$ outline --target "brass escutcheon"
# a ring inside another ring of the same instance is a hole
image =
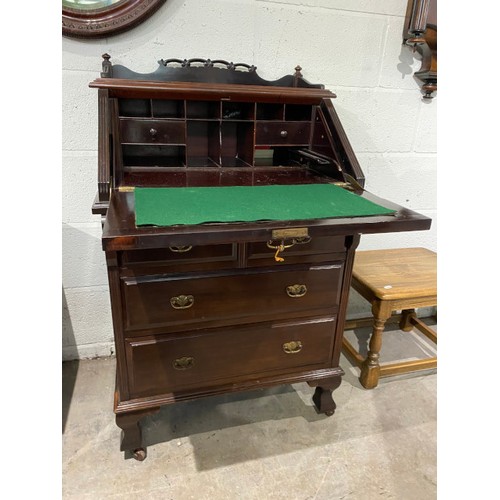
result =
[[[301,238],[308,237],[308,228],[284,228],[272,230],[272,239],[282,239]]]
[[[175,359],[172,364],[174,369],[179,370],[186,370],[193,367],[194,365],[194,357],[180,357],[182,358]]]
[[[193,306],[194,302],[194,296],[192,295],[181,295],[173,297],[170,300],[171,306],[175,309],[187,309]]]
[[[301,351],[302,347],[302,345],[301,341],[289,341],[291,342],[284,343],[282,347],[283,347],[283,351],[287,354],[295,354]]]
[[[299,298],[304,296],[307,292],[307,288],[305,284],[293,284],[295,285],[290,285],[286,287],[286,291],[287,295],[293,298]]]

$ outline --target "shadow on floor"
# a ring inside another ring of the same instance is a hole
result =
[[[63,362],[62,375],[62,433],[64,434],[70,406],[78,372],[79,360],[68,362]],[[71,320],[63,287],[62,292],[62,328],[63,342],[76,344]]]
[[[399,324],[391,319],[386,324],[382,337],[382,347],[380,353],[380,363],[393,362],[403,359],[420,359],[435,356],[437,352],[436,345],[415,328],[408,332],[405,332],[399,329]],[[358,352],[366,359],[368,352],[368,346],[372,331],[372,327],[360,327],[344,332],[345,337]],[[437,322],[436,318],[431,317],[427,318],[419,318],[437,332]]]
[[[305,384],[287,385],[245,392],[209,397],[162,407],[159,413],[142,420],[143,442],[145,446],[171,442],[172,445],[185,446],[187,438],[194,451],[198,470],[207,470],[226,465],[289,452],[311,446],[311,435],[321,441],[311,424],[334,420],[335,416],[329,417],[317,412],[311,400],[315,390]],[[289,427],[283,420],[293,420],[293,428],[304,426],[305,435],[288,434]],[[276,445],[276,435],[282,435],[279,448]],[[125,458],[131,457],[127,452]]]
[[[62,369],[62,433],[64,434],[66,427],[67,420],[76,382],[79,366],[79,360],[63,362]]]

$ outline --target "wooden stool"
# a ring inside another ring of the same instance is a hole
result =
[[[404,331],[411,331],[414,326],[437,345],[437,334],[416,317],[415,308],[437,306],[437,275],[436,270],[437,254],[424,248],[356,251],[353,272],[352,287],[372,304],[373,318],[346,321],[345,330],[372,324],[373,328],[369,343],[369,350],[366,359],[358,353],[344,336],[343,349],[346,355],[361,369],[360,382],[367,390],[377,386],[379,377],[405,373],[434,368],[437,366],[437,357],[380,365],[379,358],[382,342],[382,335],[386,322],[394,317],[392,312],[402,310],[398,327]]]

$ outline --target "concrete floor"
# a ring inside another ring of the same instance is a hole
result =
[[[122,499],[132,495],[145,499],[201,500],[246,499],[272,500],[371,499],[425,500],[436,498],[436,372],[382,379],[375,390],[363,390],[357,379],[357,371],[346,358],[340,360],[345,373],[341,387],[333,393],[338,409],[333,417],[316,414],[311,399],[314,390],[304,383],[210,398],[163,407],[159,413],[143,420],[143,435],[149,454],[144,462],[139,462],[119,451],[120,430],[115,424],[112,409],[115,372],[115,358],[63,362],[63,499]],[[398,330],[391,335],[400,340],[404,334]],[[388,334],[383,342],[390,345]]]

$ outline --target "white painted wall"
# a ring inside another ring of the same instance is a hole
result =
[[[400,43],[407,0],[168,0],[153,17],[129,32],[98,41],[82,41],[62,38],[63,127],[63,359],[69,359],[109,355],[114,349],[105,260],[100,243],[100,218],[90,213],[97,186],[97,92],[87,85],[100,74],[101,54],[108,52],[114,63],[124,64],[139,72],[152,72],[161,58],[218,58],[257,65],[259,76],[273,80],[290,73],[300,63],[305,79],[323,84],[338,95],[334,103],[367,179],[366,189],[431,217],[434,222],[430,231],[362,236],[361,249],[421,246],[436,250],[436,99],[424,103],[412,73],[421,66],[410,51]],[[355,314],[365,307],[353,293],[350,310]]]

